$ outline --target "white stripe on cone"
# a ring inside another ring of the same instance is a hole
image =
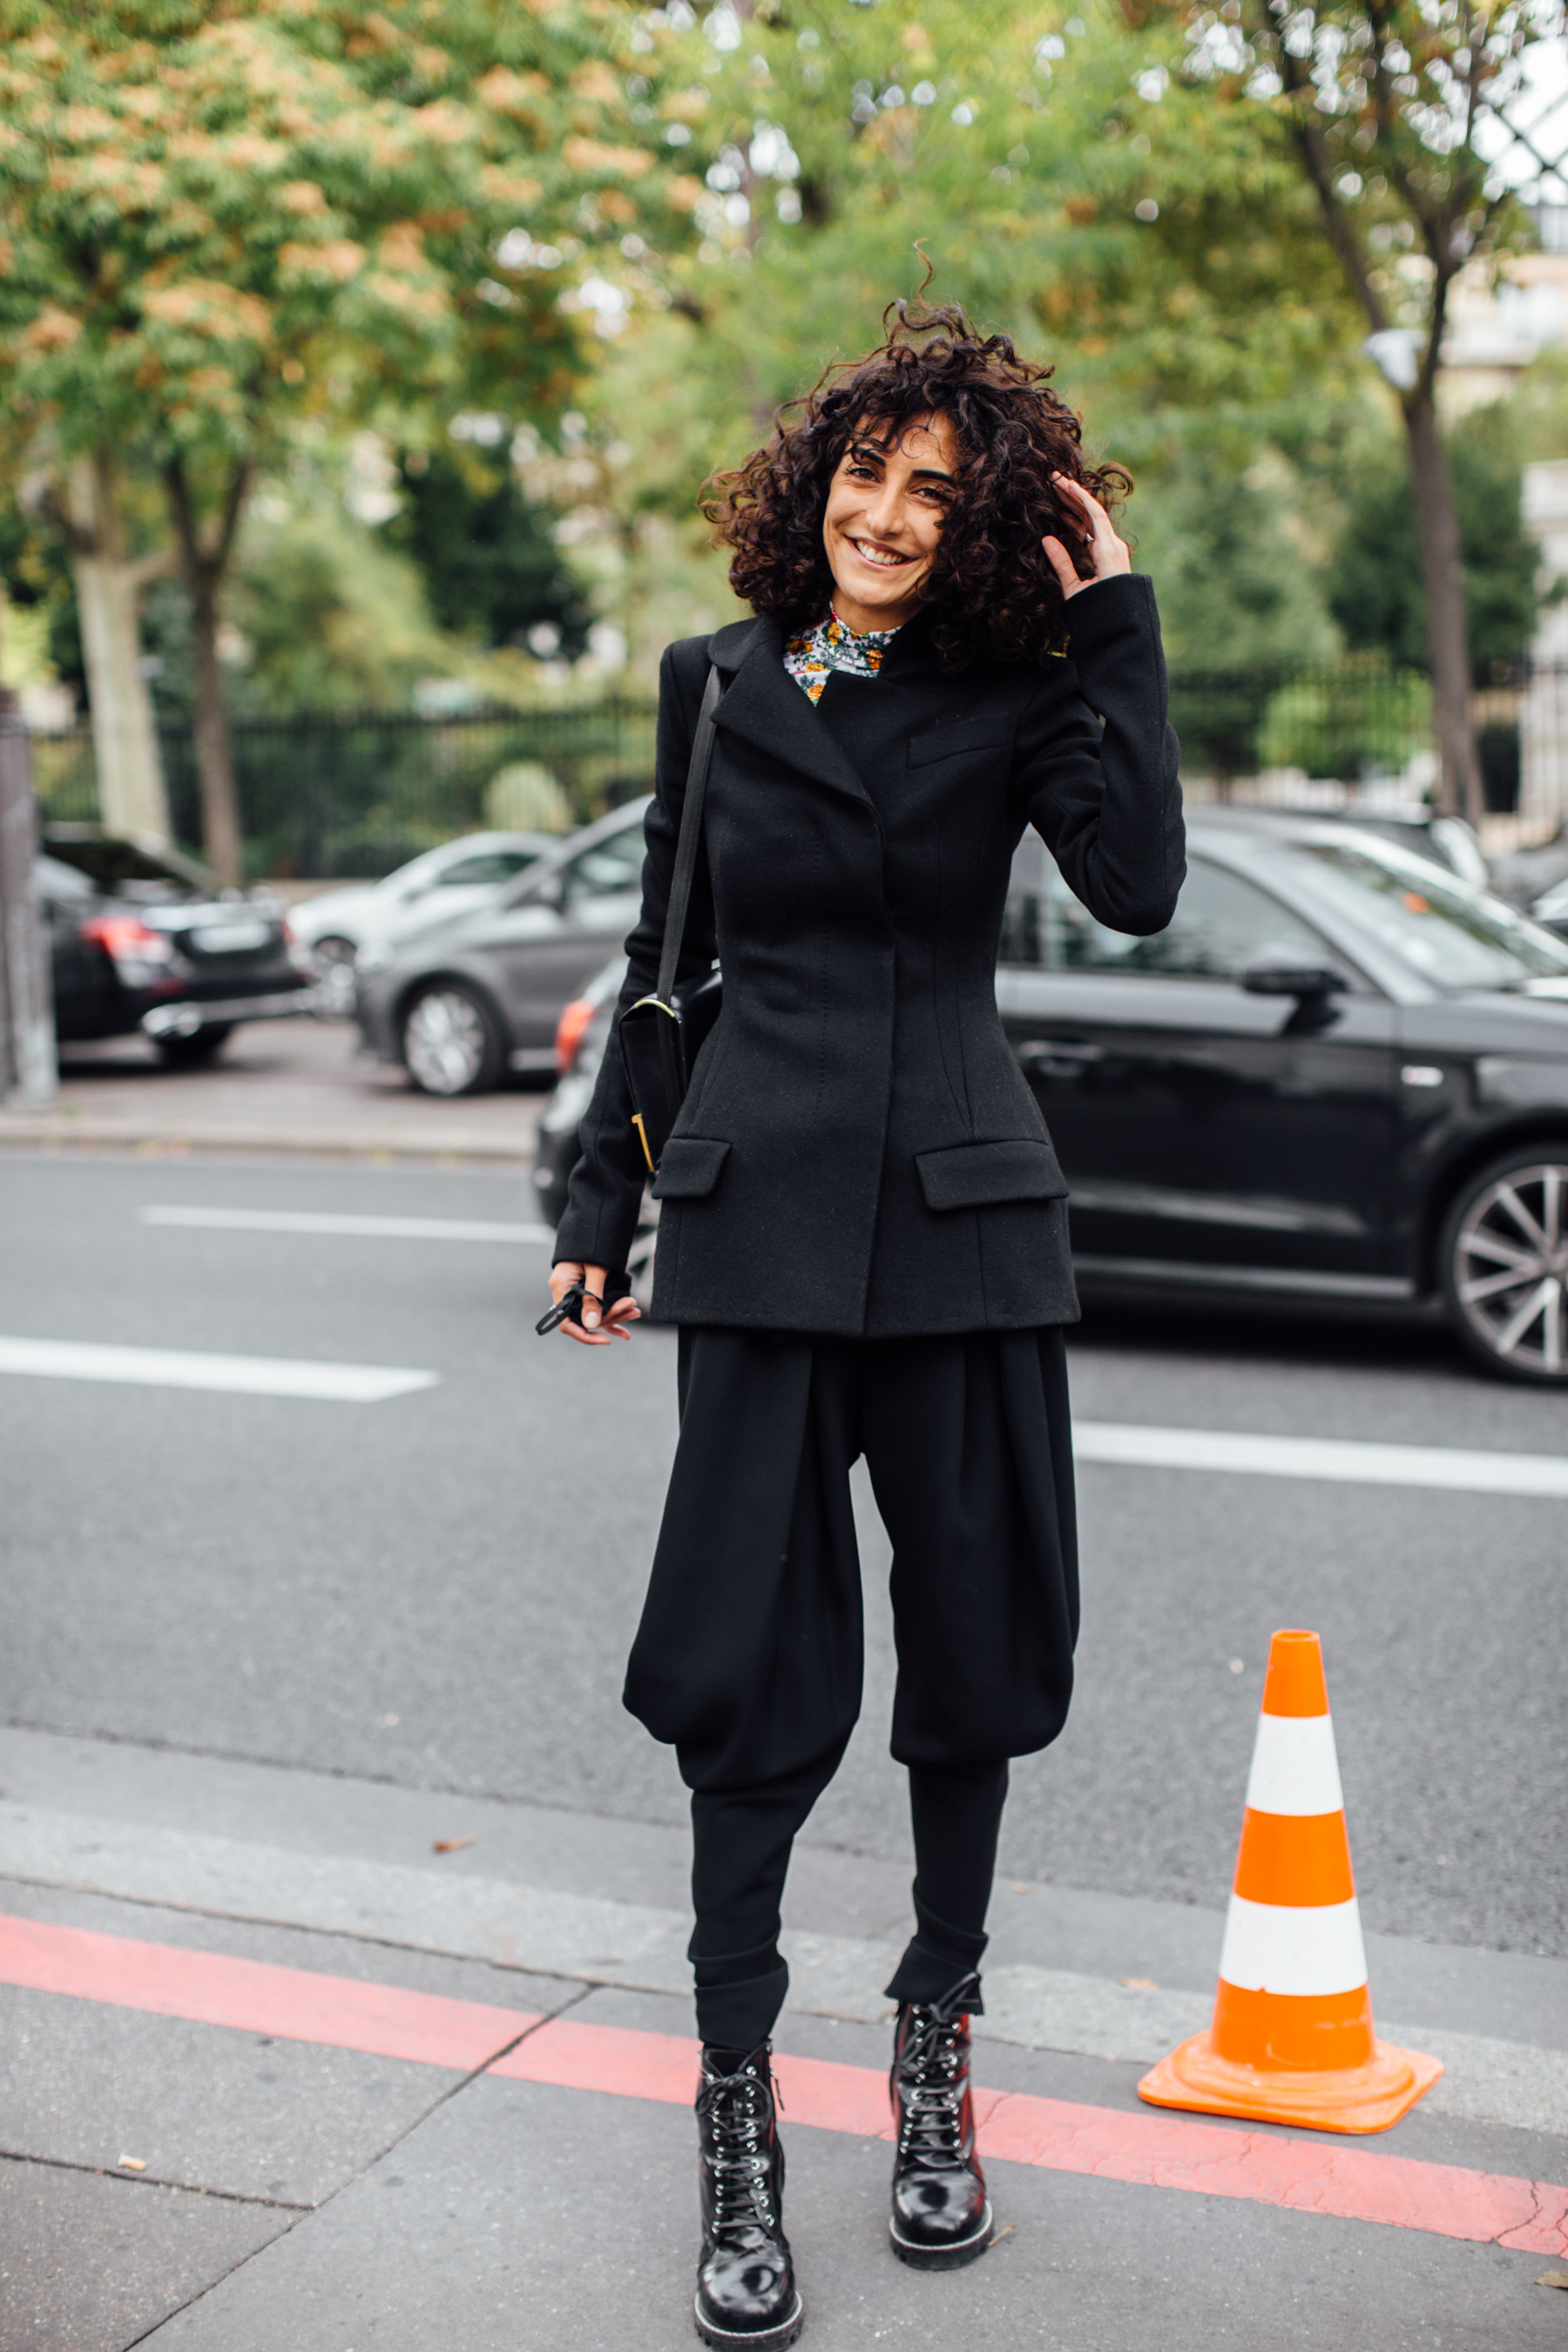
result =
[[[1254,1811],[1289,1816],[1322,1815],[1344,1810],[1331,1716],[1285,1717],[1260,1714],[1245,1803]]]
[[[1287,1995],[1323,1996],[1351,1991],[1366,1985],[1368,1976],[1357,1899],[1324,1906],[1293,1906],[1258,1904],[1232,1893],[1218,1970],[1224,1981],[1240,1990]]]

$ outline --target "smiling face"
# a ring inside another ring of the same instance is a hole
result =
[[[923,602],[943,523],[957,497],[958,444],[950,419],[937,414],[912,425],[895,441],[888,426],[868,424],[865,432],[853,436],[832,478],[824,519],[824,546],[835,583],[834,607],[840,619],[855,631],[895,629],[913,616]]]

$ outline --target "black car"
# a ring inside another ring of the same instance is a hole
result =
[[[1568,946],[1504,903],[1364,826],[1201,806],[1189,818],[1189,874],[1172,925],[1146,940],[1108,931],[1071,896],[1038,839],[1027,835],[1016,863],[996,986],[1004,1024],[1047,1118],[1070,1186],[1075,1265],[1084,1289],[1339,1304],[1441,1302],[1464,1345],[1489,1370],[1568,1387]],[[611,1032],[609,1002],[579,1021],[573,1059],[543,1118],[535,1181],[542,1210],[559,1217],[586,1093]]]
[[[447,1097],[489,1090],[509,1071],[547,1073],[553,1069],[556,1026],[563,1005],[576,995],[638,918],[647,798],[621,805],[539,856],[500,899],[480,911],[440,921],[412,938],[366,945],[356,959],[356,1013],[366,1045],[384,1062],[401,1063],[421,1090]]]
[[[211,1060],[239,1022],[308,1013],[314,1004],[310,977],[280,909],[266,901],[220,895],[200,868],[175,852],[152,852],[84,824],[46,827],[34,880],[50,950],[57,1037],[62,1044],[142,1033],[170,1065],[189,1066]]]

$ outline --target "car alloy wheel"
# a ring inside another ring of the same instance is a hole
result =
[[[355,1010],[357,988],[354,968],[355,947],[348,939],[333,936],[318,941],[311,952],[322,1009],[329,1018],[352,1018]]]
[[[1468,1347],[1492,1370],[1523,1380],[1568,1384],[1568,1150],[1560,1157],[1521,1158],[1484,1169],[1451,1208],[1445,1234],[1444,1277],[1451,1313]]]
[[[451,1097],[492,1087],[499,1076],[501,1055],[487,1010],[471,992],[454,982],[433,985],[416,998],[405,1017],[402,1033],[403,1059],[416,1086],[430,1095]]]

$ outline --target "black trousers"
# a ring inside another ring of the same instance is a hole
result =
[[[917,1932],[888,1990],[897,2000],[934,2000],[978,1963],[1009,1758],[1043,1748],[1060,1732],[1068,1706],[1079,1613],[1076,1539],[1065,1351],[1059,1328],[861,1341],[684,1327],[679,1335],[680,1434],[647,1601],[628,1666],[625,1703],[658,1739],[674,1745],[692,1801],[699,2028],[705,2041],[748,2049],[772,2030],[788,1979],[777,1946],[779,1910],[792,1842],[838,1764],[860,1708],[863,1655],[861,1587],[847,1473],[863,1452],[894,1554],[890,1580],[898,1666],[890,1749],[910,1769]]]

